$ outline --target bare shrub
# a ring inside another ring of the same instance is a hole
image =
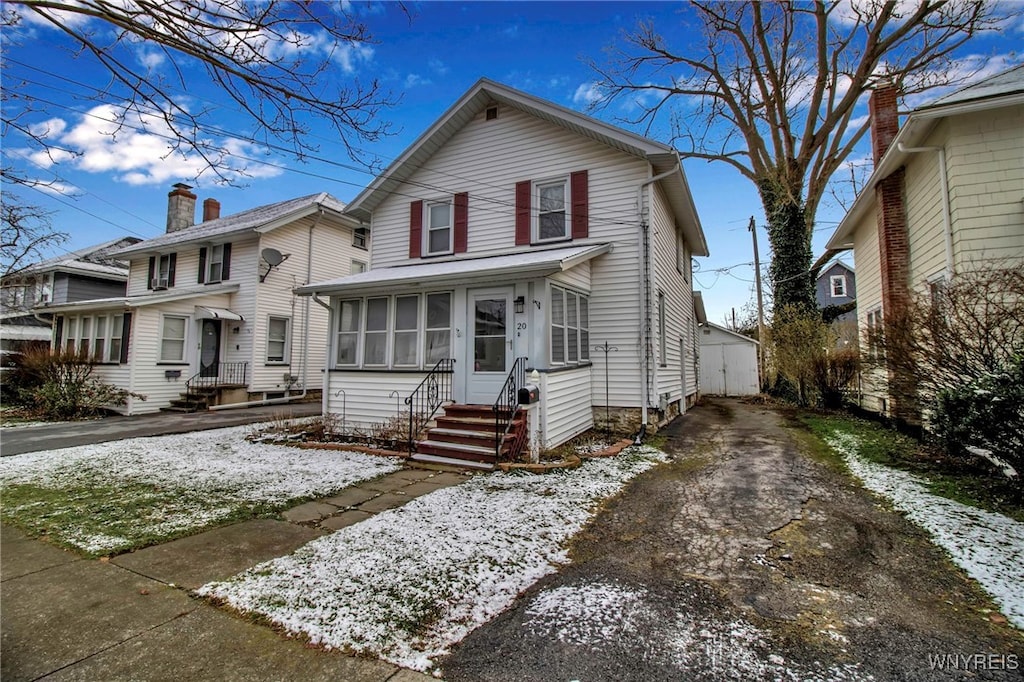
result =
[[[815,405],[832,408],[841,406],[844,391],[859,370],[859,355],[855,348],[836,346],[839,336],[835,328],[825,323],[818,313],[796,306],[786,306],[776,312],[770,331],[769,340],[771,366],[775,373],[795,389],[794,399],[802,406]]]
[[[94,416],[114,407],[125,405],[129,397],[145,400],[145,396],[101,381],[93,376],[94,358],[90,353],[81,350],[63,349],[51,353],[48,349],[37,349],[26,352],[22,360],[22,366],[30,386],[27,390],[29,407],[37,416],[48,419],[73,419]]]

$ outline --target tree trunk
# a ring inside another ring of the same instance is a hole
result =
[[[802,188],[787,188],[780,191],[772,181],[761,181],[760,193],[768,224],[768,233],[773,255],[770,266],[769,274],[773,290],[774,306],[777,311],[785,306],[792,306],[808,312],[816,308],[813,280],[810,271],[812,256],[810,236],[811,232],[807,223],[805,208],[801,199]]]

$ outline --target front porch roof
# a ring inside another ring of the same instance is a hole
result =
[[[203,296],[238,292],[239,284],[226,284],[209,286],[137,296],[127,296],[99,299],[93,299],[84,301],[38,307],[33,312],[46,313],[69,313],[111,309],[126,310],[162,303],[189,299]]]
[[[611,244],[593,245],[530,251],[516,254],[435,262],[375,269],[354,275],[304,286],[294,290],[299,295],[320,295],[353,294],[381,291],[383,286],[417,288],[479,283],[494,283],[498,277],[507,282],[508,278],[528,279],[546,276],[567,270],[611,250]]]

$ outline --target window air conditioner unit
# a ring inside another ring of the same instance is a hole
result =
[[[168,288],[168,278],[164,277],[165,278],[153,278],[151,281],[151,289],[164,289]]]

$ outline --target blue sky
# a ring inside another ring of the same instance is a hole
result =
[[[667,31],[687,31],[688,12],[676,3],[574,2],[494,3],[430,2],[411,5],[411,19],[394,4],[356,5],[379,44],[347,53],[338,66],[338,78],[377,78],[402,98],[399,106],[382,114],[392,122],[395,135],[364,148],[386,162],[395,157],[480,77],[488,77],[571,108],[586,111],[588,90],[595,77],[586,60],[606,61],[606,50],[641,18],[652,18]],[[272,202],[326,190],[343,201],[351,200],[372,176],[352,169],[342,146],[323,133],[319,157],[336,161],[301,163],[283,154],[265,156],[248,142],[221,140],[243,156],[266,158],[272,166],[249,165],[252,177],[244,188],[217,186],[210,177],[191,183],[188,172],[195,162],[167,156],[161,138],[135,135],[114,140],[95,131],[102,129],[100,103],[84,95],[104,83],[104,72],[86,58],[75,59],[56,30],[28,22],[18,29],[5,31],[4,82],[22,78],[42,85],[29,87],[36,96],[53,103],[47,112],[34,115],[33,123],[49,122],[51,131],[84,147],[84,156],[51,167],[61,175],[71,196],[19,188],[23,201],[53,210],[53,226],[72,235],[64,249],[71,250],[122,236],[154,237],[164,232],[167,191],[178,180],[195,184],[200,201],[211,196],[221,201],[223,215]],[[764,220],[754,187],[728,166],[689,159],[684,165],[712,255],[700,260],[696,281],[712,321],[722,322],[733,307],[738,311],[753,298],[752,246],[746,224],[752,215],[760,226]],[[1001,35],[976,39],[963,54],[975,63],[989,62],[989,73],[1020,60],[1010,53],[1023,35],[1019,22]],[[43,177],[51,161],[23,153],[24,141],[13,135],[4,138],[5,163],[19,163],[26,172]],[[843,212],[835,202],[827,202],[819,213],[813,246],[817,255]],[[222,101],[206,82],[192,82],[187,93],[194,107]],[[218,109],[218,126],[225,131],[240,130],[239,115],[224,105]],[[629,113],[623,103],[592,114],[612,122]],[[143,45],[135,58],[158,69],[169,67]],[[771,256],[763,227],[758,236],[763,267]]]

